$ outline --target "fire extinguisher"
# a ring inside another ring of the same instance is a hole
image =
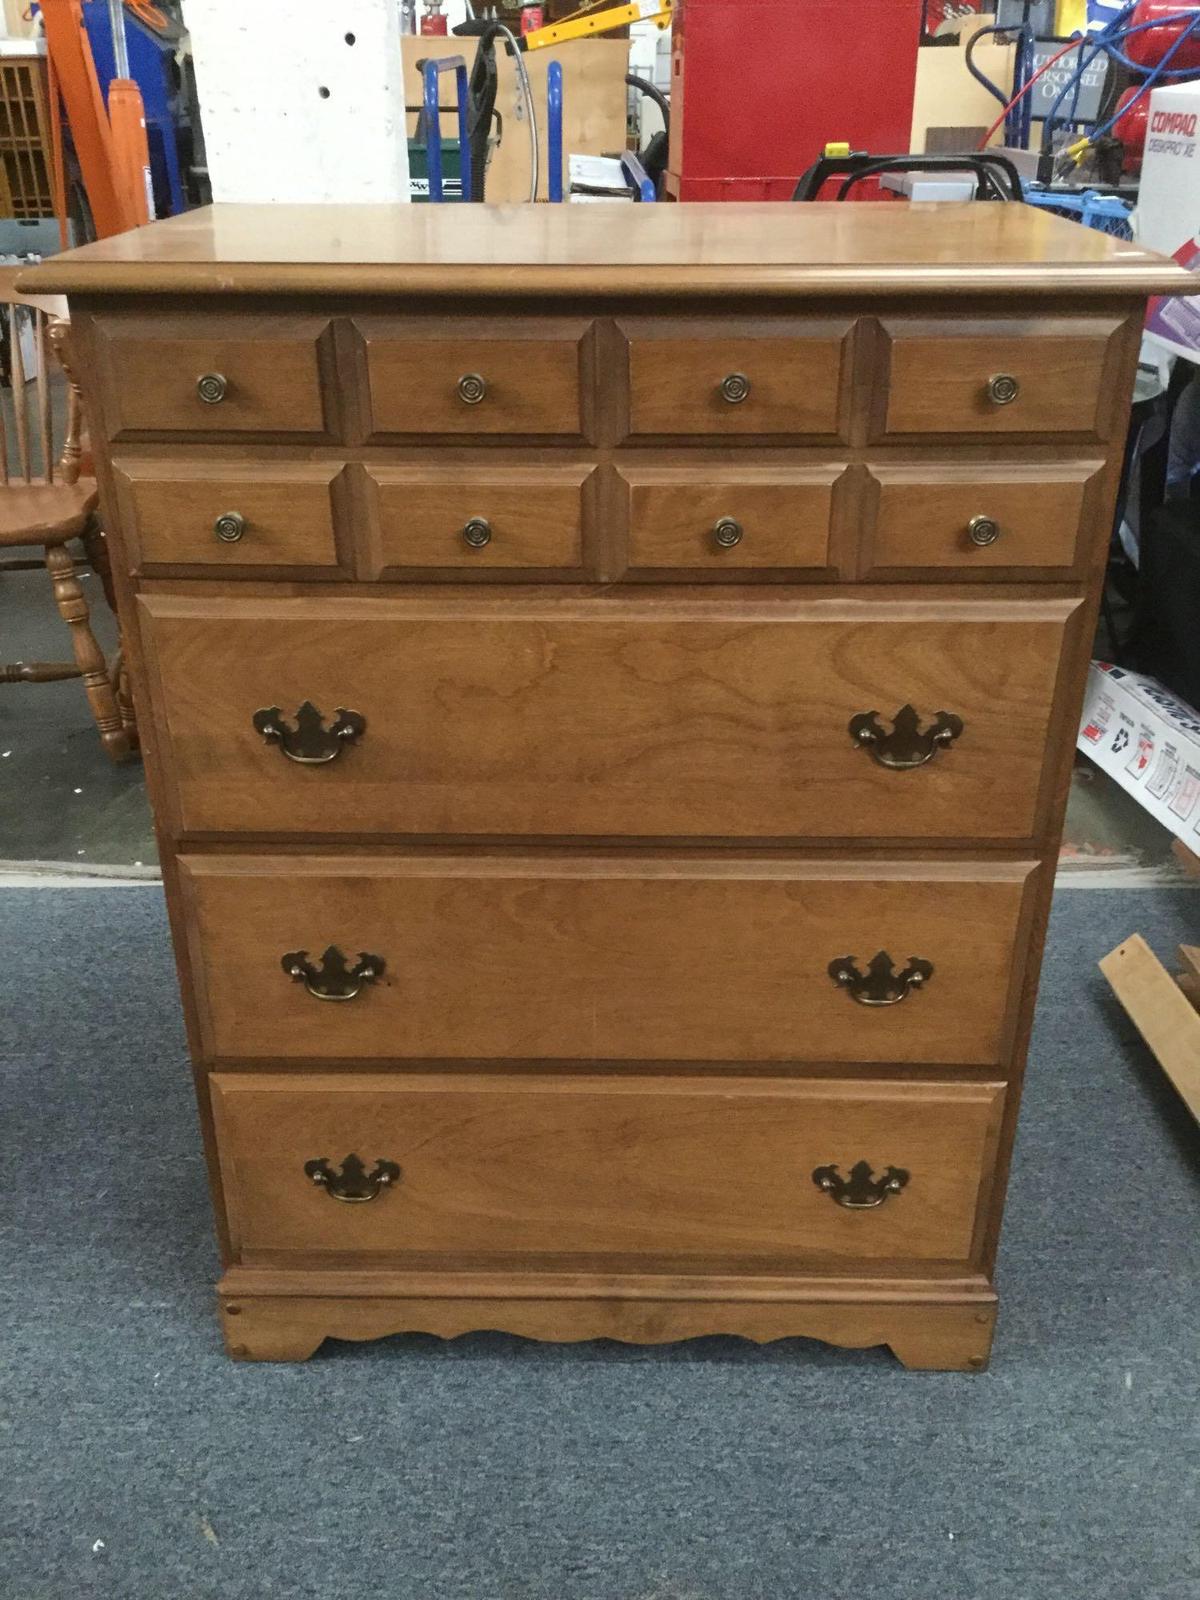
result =
[[[1131,33],[1125,47],[1128,56],[1146,70],[1153,68],[1176,43],[1200,10],[1196,4],[1176,3],[1172,0],[1139,0],[1128,22],[1130,29],[1151,21],[1160,25]],[[1196,28],[1176,49],[1170,60],[1171,69],[1200,70],[1200,28]]]
[[[546,25],[546,7],[542,4],[527,4],[522,7],[521,16],[521,35],[525,35],[542,28]]]
[[[448,36],[448,20],[444,12],[444,0],[426,0],[425,9],[420,21],[420,34],[426,36]]]
[[[1112,132],[1124,147],[1122,167],[1125,172],[1135,172],[1139,170],[1142,162],[1148,126],[1150,100],[1148,94],[1139,95],[1138,88],[1132,86],[1123,91],[1117,104],[1117,115]]]

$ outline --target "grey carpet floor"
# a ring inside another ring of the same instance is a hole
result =
[[[666,1347],[544,1346],[494,1334],[329,1346],[308,1366],[231,1365],[220,1351],[210,1289],[217,1266],[159,892],[141,889],[0,892],[0,1068],[3,1074],[3,1330],[0,1334],[0,1592],[6,1600],[107,1596],[144,1600],[261,1600],[261,1596],[470,1600],[1195,1600],[1200,1594],[1197,1399],[1200,1138],[1095,973],[1095,959],[1137,928],[1161,951],[1200,935],[1200,893],[1069,890],[1057,899],[1000,1271],[1003,1304],[992,1369],[984,1375],[907,1374],[884,1352],[844,1352],[797,1340],[761,1348],[717,1338]]]

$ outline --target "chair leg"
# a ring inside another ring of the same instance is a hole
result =
[[[121,761],[130,755],[130,742],[122,723],[103,654],[91,628],[87,602],[76,574],[74,561],[64,545],[50,545],[46,551],[46,564],[52,578],[55,599],[60,613],[69,627],[74,656],[82,676],[91,710],[99,730],[103,747],[112,760]]]
[[[110,671],[110,679],[115,696],[122,726],[127,735],[132,751],[137,751],[140,747],[132,689],[125,652],[123,638]]]
[[[101,581],[109,607],[116,614],[117,609],[107,540],[99,520],[93,516],[80,536],[88,562]]]

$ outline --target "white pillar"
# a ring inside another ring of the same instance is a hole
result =
[[[185,0],[185,21],[191,35],[206,150],[214,200],[257,203],[392,202],[410,199],[398,7],[394,0],[295,0],[285,6],[217,0]]]

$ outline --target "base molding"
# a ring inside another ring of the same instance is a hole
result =
[[[217,1286],[226,1351],[236,1360],[299,1361],[312,1356],[327,1337],[358,1342],[414,1331],[450,1339],[474,1331],[497,1331],[553,1343],[601,1339],[653,1344],[714,1335],[733,1335],[760,1343],[800,1336],[855,1350],[886,1345],[908,1369],[980,1371],[989,1363],[998,1297],[984,1278],[906,1281],[837,1279],[527,1276],[279,1271],[235,1266]]]

